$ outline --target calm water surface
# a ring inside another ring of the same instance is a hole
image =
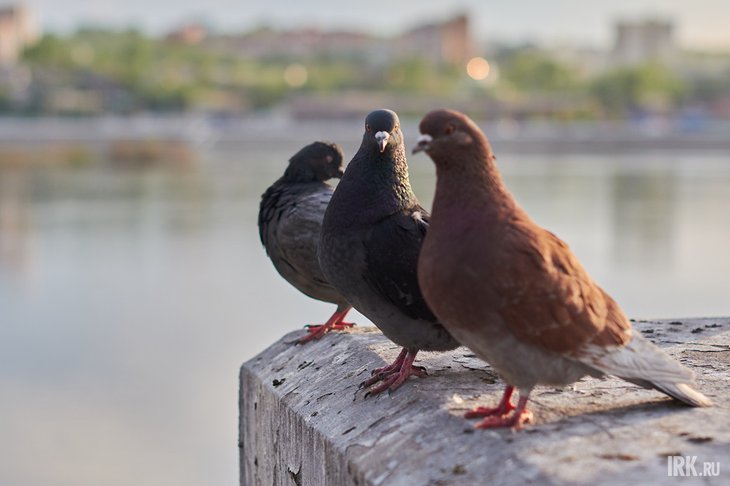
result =
[[[277,276],[260,245],[255,225],[260,193],[282,172],[286,159],[307,140],[265,141],[237,148],[209,150],[195,166],[184,170],[91,168],[73,169],[0,170],[0,485],[166,485],[237,484],[237,377],[239,365],[282,335],[308,322],[323,321],[333,309],[300,295]],[[730,315],[730,155],[677,154],[530,156],[506,153],[498,161],[515,195],[533,217],[568,242],[594,277],[621,303],[629,315],[635,318]],[[412,183],[423,204],[430,208],[435,174],[427,157],[411,157]],[[359,142],[350,139],[344,148],[350,157]]]

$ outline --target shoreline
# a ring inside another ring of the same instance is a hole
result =
[[[173,116],[163,115],[139,115],[127,117],[63,118],[51,117],[29,118],[0,117],[0,149],[24,150],[51,145],[77,145],[99,149],[118,142],[134,143],[156,141],[181,144],[194,150],[239,148],[254,143],[286,143],[296,145],[318,139],[335,141],[345,145],[358,145],[362,131],[361,120],[349,119],[322,119],[300,120],[272,114],[243,118],[232,118],[186,114]],[[541,121],[483,121],[479,123],[494,146],[503,152],[526,153],[624,153],[653,151],[688,152],[730,152],[730,121],[711,121],[695,127],[684,126],[681,121],[655,120],[634,121],[549,122]],[[407,140],[415,140],[418,134],[417,119],[403,119],[403,130]]]

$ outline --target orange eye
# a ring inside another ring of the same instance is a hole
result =
[[[371,126],[368,124],[367,123],[365,127],[367,132],[371,132],[372,130],[371,131]]]
[[[455,128],[453,125],[450,124],[446,126],[446,127],[444,130],[444,134],[449,135],[454,132]]]

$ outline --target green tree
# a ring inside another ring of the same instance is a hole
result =
[[[576,70],[569,66],[547,55],[534,51],[522,51],[511,56],[503,62],[501,74],[504,80],[517,89],[528,92],[555,92],[575,90],[580,87],[581,81]]]
[[[684,83],[673,73],[661,64],[652,63],[632,68],[622,68],[608,72],[594,80],[591,91],[607,113],[614,115],[624,115],[628,111],[633,109],[664,110],[675,108],[681,100],[686,88]]]
[[[26,49],[23,56],[26,61],[50,67],[66,67],[71,64],[70,57],[70,51],[68,41],[52,34],[49,34],[42,37],[40,41],[34,45]]]

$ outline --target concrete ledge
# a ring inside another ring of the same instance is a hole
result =
[[[394,359],[399,350],[374,328],[359,328],[349,333],[330,333],[320,341],[303,346],[287,345],[304,331],[294,331],[242,366],[240,377],[240,461],[242,485],[373,485],[593,484],[730,484],[730,318],[635,322],[636,328],[695,371],[699,388],[717,404],[714,408],[694,409],[677,404],[660,393],[642,389],[618,379],[585,379],[568,389],[537,388],[530,403],[537,422],[522,432],[473,430],[473,422],[462,418],[464,410],[477,405],[496,404],[504,386],[492,370],[463,347],[449,353],[421,353],[419,363],[427,367],[431,376],[424,379],[412,378],[393,394],[364,399],[358,385],[372,369]],[[696,470],[702,473],[702,462],[720,462],[719,477],[668,478],[667,456],[697,456]]]

